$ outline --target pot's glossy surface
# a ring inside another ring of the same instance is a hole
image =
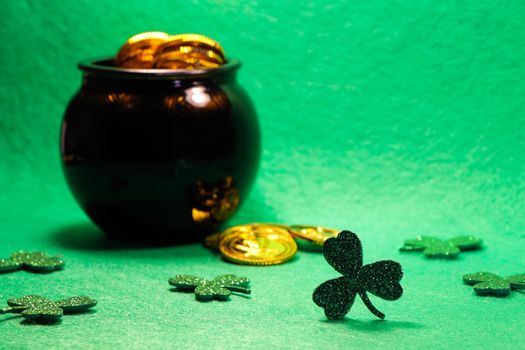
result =
[[[99,60],[78,65],[84,73],[82,87],[69,104],[64,117],[61,132],[61,155],[64,174],[74,196],[87,215],[106,233],[125,238],[167,241],[177,243],[194,241],[219,226],[232,216],[246,197],[256,177],[260,154],[260,130],[253,105],[248,96],[234,78],[241,62],[233,60],[217,69],[199,71],[127,70],[113,67],[113,60]]]

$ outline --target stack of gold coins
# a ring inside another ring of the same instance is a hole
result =
[[[225,63],[226,60],[223,48],[219,43],[208,37],[197,34],[184,34],[172,35],[162,32],[145,32],[133,36],[129,38],[119,51],[115,59],[118,67],[130,69],[205,69],[216,68]]]
[[[300,225],[266,224],[255,223],[254,224],[240,225],[229,228],[222,232],[213,234],[209,236],[205,239],[205,245],[212,249],[218,249],[220,253],[225,259],[235,263],[249,265],[256,265],[260,266],[280,264],[288,261],[293,258],[297,251],[298,247],[295,240],[301,241],[305,241],[313,245],[322,246],[327,239],[331,237],[336,237],[339,231],[318,226]]]

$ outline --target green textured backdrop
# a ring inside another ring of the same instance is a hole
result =
[[[523,330],[525,294],[516,293],[505,299],[476,297],[461,281],[461,274],[481,270],[510,274],[525,272],[524,244],[525,108],[525,2],[517,0],[439,1],[426,0],[311,2],[253,1],[45,1],[1,0],[0,35],[4,42],[0,62],[0,252],[3,256],[16,249],[38,249],[65,255],[69,267],[50,276],[19,272],[0,276],[0,299],[34,292],[56,298],[85,293],[100,301],[94,313],[65,317],[60,326],[27,326],[8,316],[0,317],[0,348],[173,348],[177,347],[248,348],[394,348],[517,347],[525,342]],[[263,131],[264,150],[258,184],[233,223],[261,221],[319,224],[355,230],[363,240],[366,262],[386,258],[399,260],[405,269],[403,298],[395,302],[373,301],[388,319],[379,323],[358,300],[347,320],[329,323],[311,300],[311,292],[321,282],[336,275],[319,254],[300,252],[298,259],[282,266],[259,268],[229,265],[199,245],[145,249],[122,246],[106,241],[75,204],[66,187],[58,164],[58,127],[66,104],[81,83],[76,63],[85,58],[114,54],[128,35],[148,30],[205,33],[221,42],[229,55],[240,58],[245,63],[239,78],[256,103]],[[233,297],[231,302],[197,303],[191,295],[168,292],[167,278],[179,273],[197,274],[208,277],[231,272],[251,277],[254,293],[251,299]],[[402,255],[396,250],[402,240],[420,234],[447,236],[469,233],[485,238],[486,250],[465,254],[457,261],[427,261],[418,255]]]

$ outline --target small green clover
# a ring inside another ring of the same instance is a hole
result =
[[[323,254],[325,259],[335,270],[343,275],[337,278],[326,281],[318,286],[314,291],[312,297],[314,303],[323,308],[327,318],[334,320],[342,319],[351,309],[358,294],[366,307],[378,318],[384,319],[385,315],[374,306],[368,296],[367,292],[389,301],[397,300],[402,296],[403,290],[400,284],[403,274],[401,265],[397,262],[389,260],[382,260],[363,266],[363,252],[360,239],[354,232],[344,230],[340,232],[337,237],[333,237],[326,240],[323,247]]]
[[[42,252],[28,252],[20,251],[12,254],[10,258],[6,259],[0,259],[0,273],[13,271],[23,269],[29,270],[35,272],[49,272],[62,269],[65,264],[61,257],[57,256],[50,256]]]
[[[419,236],[414,239],[406,240],[400,250],[403,251],[422,251],[427,258],[434,258],[455,259],[461,251],[476,250],[481,248],[482,240],[472,236],[460,236],[447,240],[443,240],[433,237],[423,236]]]
[[[525,274],[518,275],[507,277],[501,277],[495,274],[487,272],[479,272],[472,274],[467,274],[463,276],[464,283],[475,286],[473,288],[476,294],[482,296],[486,296],[491,295],[501,297],[508,296],[511,292],[511,290],[521,290],[525,289]]]
[[[77,313],[86,311],[96,305],[97,301],[85,296],[77,296],[55,301],[36,295],[23,296],[24,297],[8,299],[7,303],[9,306],[8,308],[0,309],[0,314],[11,313],[21,314],[22,317],[32,320],[36,322],[45,323],[56,322],[65,314]]]
[[[197,300],[202,301],[206,301],[214,299],[223,300],[227,300],[231,294],[231,291],[247,294],[251,294],[251,290],[248,288],[250,283],[249,279],[245,277],[238,277],[231,274],[219,276],[210,281],[199,277],[187,275],[177,275],[176,277],[169,280],[169,284],[182,291],[194,291]]]

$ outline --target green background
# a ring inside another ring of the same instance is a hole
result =
[[[7,315],[0,317],[0,348],[226,348],[386,348],[517,347],[525,342],[523,330],[525,294],[513,292],[509,298],[478,297],[461,280],[461,274],[485,270],[507,275],[525,272],[524,244],[525,106],[525,2],[517,0],[499,1],[426,0],[311,2],[251,1],[33,1],[1,0],[0,33],[4,45],[0,57],[0,256],[22,249],[64,254],[68,268],[46,276],[20,272],[0,275],[0,299],[36,293],[57,299],[83,293],[100,301],[95,312],[65,317],[59,326],[25,325]],[[59,124],[67,102],[80,85],[80,74],[75,63],[86,58],[113,55],[129,35],[148,30],[203,33],[220,41],[229,55],[244,61],[239,79],[257,106],[263,133],[262,167],[253,193],[231,224],[254,222],[309,223],[354,230],[363,240],[365,261],[396,259],[404,266],[404,297],[392,303],[372,297],[374,304],[388,316],[386,322],[376,321],[358,299],[346,320],[329,323],[310,297],[314,287],[337,274],[318,253],[300,252],[294,262],[267,268],[231,265],[199,245],[142,249],[109,241],[87,220],[70,195],[61,174],[58,153]],[[183,273],[211,278],[221,273],[234,273],[251,277],[253,290],[251,299],[235,297],[229,302],[198,303],[191,294],[170,293],[167,278]],[[420,234],[448,237],[469,233],[485,239],[484,251],[462,254],[457,261],[428,261],[419,254],[401,254],[397,250],[403,240]]]

